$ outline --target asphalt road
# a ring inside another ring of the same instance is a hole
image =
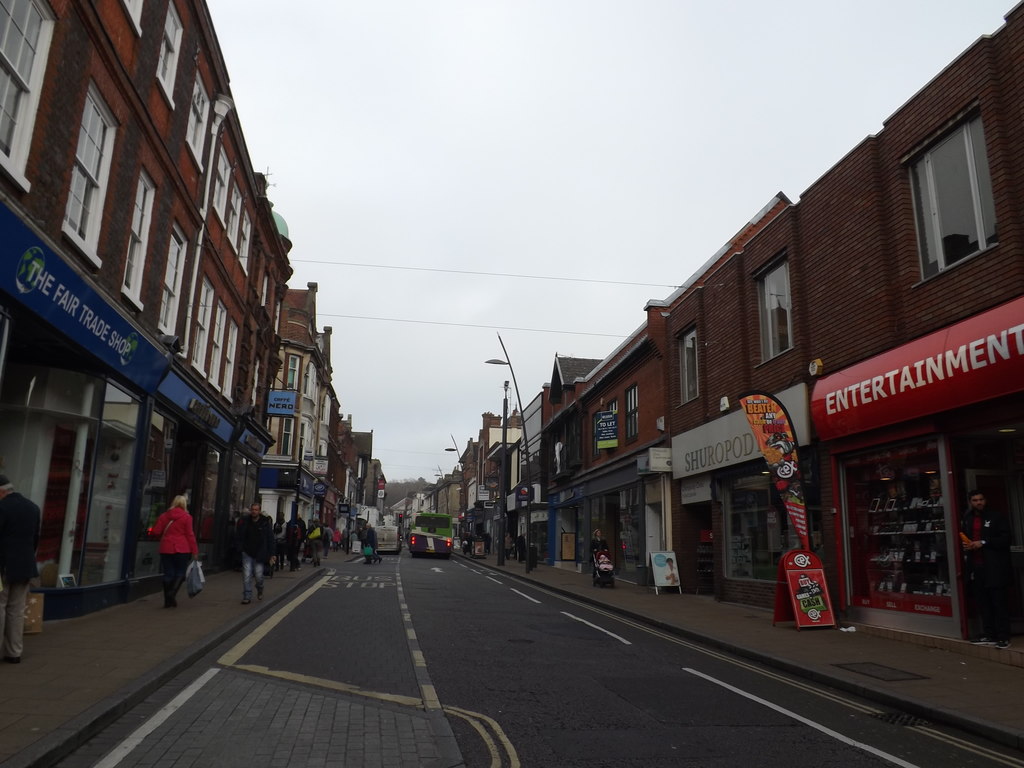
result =
[[[65,768],[137,766],[411,766],[452,765],[514,767],[715,766],[919,766],[926,767],[1024,766],[1019,756],[851,697],[694,644],[541,590],[472,561],[415,559],[405,554],[371,566],[332,558],[323,578],[243,635],[233,638],[60,764]]]

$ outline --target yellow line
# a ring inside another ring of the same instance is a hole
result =
[[[278,611],[272,616],[258,626],[245,638],[228,651],[219,659],[219,663],[226,666],[232,666],[246,653],[250,650],[289,614],[325,584],[331,576],[327,575],[323,577],[312,586]]]
[[[486,746],[491,758],[490,768],[500,768],[502,761],[496,745],[494,741],[475,717],[464,713],[456,708],[449,707],[444,710],[449,713],[457,716],[465,720],[475,729]]]
[[[1024,765],[1024,761],[966,741],[954,736],[942,733],[926,726],[914,726],[913,730],[934,739],[948,743],[964,751],[971,752],[1003,764],[1004,765],[1018,767]]]
[[[232,668],[271,677],[365,697],[411,707],[420,708],[424,703],[418,698],[386,693],[367,691],[351,684],[326,680],[301,674],[269,669],[263,665],[232,665]]]
[[[415,650],[412,653],[414,666],[421,667],[425,667],[426,663],[425,658],[422,652],[423,651]]]
[[[423,705],[425,710],[437,710],[442,708],[434,686],[430,684],[421,684],[420,688],[423,699]]]
[[[489,725],[508,755],[510,762],[510,768],[520,768],[520,763],[517,752],[499,724],[492,718],[481,713],[472,712],[458,707],[445,707],[445,711],[464,717],[477,718],[484,721]]]

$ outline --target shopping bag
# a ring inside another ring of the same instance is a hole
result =
[[[363,555],[368,557],[372,555],[373,555],[373,549],[371,546],[367,545],[368,546],[364,546],[362,551]]]
[[[25,613],[24,634],[35,634],[42,633],[44,606],[44,593],[29,592],[27,596]]]
[[[194,560],[189,563],[186,573],[186,587],[189,598],[196,596],[203,588],[205,583],[205,576],[199,561]]]
[[[318,527],[309,532],[307,538],[310,540],[316,540],[321,539],[322,529]]]

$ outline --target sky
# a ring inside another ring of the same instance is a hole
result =
[[[743,0],[306,0],[208,0],[231,81],[231,93],[254,168],[269,175],[271,200],[290,228],[293,289],[317,282],[318,328],[331,327],[334,389],[356,432],[374,432],[374,453],[389,480],[433,477],[454,467],[457,447],[477,436],[484,412],[500,413],[508,367],[484,364],[507,353],[525,406],[550,382],[556,355],[603,359],[643,324],[646,302],[667,298],[780,191],[793,201],[977,39],[999,29],[1014,0],[788,0],[779,4]]]

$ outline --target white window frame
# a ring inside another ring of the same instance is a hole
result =
[[[243,271],[247,273],[251,244],[252,219],[248,211],[244,211],[242,217],[237,249],[238,258]]]
[[[122,0],[122,4],[128,17],[131,22],[137,36],[142,37],[141,18],[144,0]]]
[[[254,361],[254,370],[251,395],[251,404],[254,408],[257,406],[258,396],[258,390],[260,382],[260,360],[257,356]]]
[[[202,154],[210,108],[210,100],[200,75],[197,71],[190,107],[189,119],[186,134],[186,142],[200,170],[203,169]]]
[[[232,392],[236,361],[237,346],[239,330],[239,325],[230,319],[225,347],[224,364],[224,369],[222,391],[229,399],[233,399]]]
[[[168,5],[168,10],[161,36],[160,51],[157,67],[156,77],[167,100],[172,109],[174,108],[173,93],[183,30],[183,25],[172,0]]]
[[[260,301],[261,305],[265,307],[267,303],[269,280],[269,275],[264,274],[262,282],[261,295]]]
[[[308,361],[304,369],[303,380],[302,393],[304,396],[311,397],[313,393],[313,382],[315,378],[313,363]]]
[[[205,358],[207,349],[214,296],[213,286],[208,278],[204,278],[201,293],[200,303],[197,309],[195,334],[192,353],[192,365],[205,376]]]
[[[116,125],[113,117],[94,86],[90,85],[83,109],[75,160],[63,224],[63,231],[88,259],[98,266],[102,266],[97,249],[116,133]]]
[[[122,281],[122,292],[140,311],[144,308],[141,298],[142,277],[145,271],[149,232],[151,228],[152,207],[156,189],[154,184],[145,171],[140,171],[135,198],[133,203],[128,248],[126,256],[124,277]]]
[[[0,167],[23,191],[28,192],[31,186],[25,174],[54,25],[54,19],[47,3],[34,0],[14,0],[15,12],[23,11],[30,14],[32,28],[25,30],[12,26],[8,15],[9,30],[0,47],[0,131],[9,129],[10,137],[0,137],[5,146],[0,145]],[[11,68],[10,62],[19,62],[24,68]],[[0,14],[7,16],[6,10],[0,9]],[[31,55],[26,54],[26,50],[34,51]]]
[[[181,283],[187,243],[184,233],[175,225],[172,229],[169,241],[167,258],[162,286],[161,308],[158,320],[158,327],[163,333],[172,334],[176,325],[178,308],[178,300]]]
[[[238,244],[237,244],[242,200],[241,191],[238,184],[236,183],[232,185],[229,208],[227,212],[227,218],[225,225],[228,240],[232,248],[237,251]]]
[[[230,165],[226,153],[226,148],[222,143],[217,163],[214,181],[213,200],[213,207],[222,223],[226,220],[227,193],[230,180]]]
[[[696,399],[699,395],[698,361],[697,348],[697,331],[695,327],[684,333],[679,343],[680,377],[681,390],[680,388],[681,403],[687,403]]]
[[[984,131],[980,117],[975,117],[959,126],[919,158],[910,168],[922,277],[929,278],[998,242],[992,185],[988,164]],[[957,244],[968,246],[961,252],[953,251]]]
[[[634,384],[627,388],[625,392],[625,424],[624,433],[626,439],[632,439],[637,437],[639,433],[639,394],[638,385]]]
[[[285,372],[284,388],[288,390],[297,390],[299,371],[301,361],[299,355],[289,355],[288,362]]]
[[[792,348],[792,298],[788,273],[788,262],[782,261],[763,274],[758,283],[758,291],[762,352],[762,361],[767,361]],[[785,323],[784,327],[779,321],[780,314],[784,314]]]
[[[282,435],[281,455],[285,455],[290,456],[293,451],[294,429],[294,417],[284,417],[282,420]]]
[[[220,390],[221,386],[220,376],[223,359],[224,338],[227,316],[227,309],[223,301],[218,301],[214,319],[213,330],[210,343],[210,363],[208,379],[215,389]]]

